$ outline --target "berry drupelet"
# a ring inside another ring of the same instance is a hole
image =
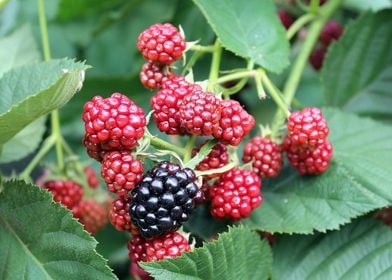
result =
[[[188,220],[189,216],[193,211],[195,207],[195,198],[198,192],[198,187],[195,183],[195,174],[191,169],[187,168],[181,169],[179,165],[164,161],[157,165],[145,175],[140,183],[132,189],[130,195],[131,199],[130,212],[132,223],[139,227],[140,233],[145,237],[152,237],[175,231],[185,222]]]
[[[59,202],[67,208],[71,209],[80,202],[83,196],[83,187],[74,181],[70,180],[51,180],[44,183],[42,187],[46,189],[52,193],[54,201]]]

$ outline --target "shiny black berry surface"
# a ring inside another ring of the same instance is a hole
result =
[[[195,207],[195,199],[199,191],[195,181],[196,177],[194,172],[188,168],[181,169],[179,165],[165,161],[157,165],[147,173],[144,176],[140,183],[133,188],[131,192],[131,201],[129,210],[132,221],[140,230],[141,235],[145,237],[152,237],[175,231],[185,222],[188,220],[189,216],[193,211]]]

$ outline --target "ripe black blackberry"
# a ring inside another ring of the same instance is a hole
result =
[[[188,220],[189,216],[193,211],[195,207],[195,198],[199,191],[198,187],[195,183],[196,177],[194,172],[188,168],[181,169],[179,165],[165,161],[158,164],[145,175],[140,183],[133,188],[131,192],[130,214],[133,224],[139,227],[141,235],[147,238],[152,237],[159,236],[163,234],[176,231],[182,224]]]

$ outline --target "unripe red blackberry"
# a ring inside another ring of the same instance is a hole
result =
[[[104,227],[107,221],[108,215],[107,207],[104,205],[99,203],[92,199],[86,199],[88,200],[83,200],[77,205],[72,209],[73,216],[78,219],[80,223],[84,225],[85,230],[92,234],[94,234],[99,230]]]
[[[182,124],[180,113],[179,111],[180,105],[184,97],[189,94],[196,90],[201,90],[201,87],[195,84],[188,83],[183,76],[175,76],[168,80],[163,83],[162,88],[158,93],[151,98],[150,102],[151,106],[154,111],[153,116],[159,130],[166,133],[170,135],[177,134],[186,134],[186,131]]]
[[[250,132],[253,127],[255,123],[253,116],[247,113],[243,108],[240,103],[234,100],[222,100],[221,103],[222,106],[221,117],[219,124],[214,130],[213,136],[218,139],[224,144],[229,144],[235,146],[239,145],[243,138]]]
[[[309,61],[315,70],[317,70],[321,69],[327,50],[325,47],[319,47],[315,49],[314,49],[310,55],[309,57]]]
[[[291,113],[287,123],[288,135],[292,142],[294,146],[296,146],[310,149],[315,148],[325,141],[329,133],[329,130],[326,119],[324,118],[320,109],[312,107],[302,109],[301,111]]]
[[[130,212],[132,223],[138,227],[141,234],[145,237],[155,237],[166,233],[175,231],[184,223],[188,220],[195,207],[195,198],[198,192],[198,188],[195,182],[196,177],[193,171],[188,168],[181,169],[179,165],[168,162],[162,162],[157,165],[144,176],[141,182],[132,189],[130,197],[131,197]]]
[[[219,121],[221,117],[221,100],[217,98],[212,94],[207,92],[198,91],[194,91],[194,92],[185,96],[182,101],[179,107],[179,110],[181,121],[187,132],[191,134],[202,135],[206,136],[211,135],[218,125]]]
[[[264,138],[260,136],[256,136],[246,143],[244,147],[242,159],[244,163],[252,162],[253,171],[258,174],[262,178],[269,178],[277,176],[279,174],[283,164],[283,159],[281,147],[275,142],[269,138]]]
[[[174,62],[181,57],[186,47],[186,43],[179,32],[178,29],[169,23],[163,24],[159,23],[151,26],[140,34],[138,39],[137,46],[138,48],[146,59],[159,62],[165,64],[170,64]]]
[[[146,88],[153,89],[160,89],[163,83],[169,78],[173,76],[173,74],[169,71],[165,72],[164,70],[164,66],[161,65],[153,61],[149,61],[143,65],[141,70],[140,73],[140,78],[141,82]]]
[[[52,193],[54,201],[58,202],[70,209],[76,205],[80,202],[83,196],[83,187],[74,181],[70,180],[51,180],[44,183],[42,187],[46,189]]]
[[[292,24],[293,24],[294,20],[292,16],[290,14],[283,10],[279,10],[278,13],[279,18],[282,24],[285,28],[286,30],[289,29]]]
[[[381,221],[386,225],[392,228],[392,207],[385,207],[376,212],[377,213],[373,216],[377,219]]]
[[[145,247],[146,239],[139,235],[132,236],[132,239],[128,242],[129,258],[133,263],[144,262],[146,261],[146,249]]]
[[[94,169],[90,166],[85,166],[84,171],[86,175],[87,181],[89,187],[94,189],[98,187],[100,184],[100,182],[97,176],[97,174]]]
[[[154,280],[154,278],[152,277],[136,263],[132,262],[129,268],[129,272],[132,277],[134,277],[131,279],[146,280]]]
[[[329,167],[330,161],[332,158],[333,148],[330,142],[326,140],[311,150],[297,145],[288,137],[286,137],[283,144],[283,148],[287,153],[287,157],[290,165],[298,170],[298,174],[320,174],[324,172]]]
[[[195,169],[200,171],[204,171],[208,170],[215,169],[225,166],[229,161],[229,155],[227,151],[227,147],[224,145],[220,143],[219,143],[214,146],[209,154],[197,165]],[[201,147],[205,145],[207,141],[198,147],[193,149],[192,154],[192,156],[194,156],[200,151]],[[207,178],[213,178],[218,176],[219,178],[220,174],[212,174],[207,176]]]
[[[89,140],[89,134],[86,133],[83,139],[82,143],[86,148],[87,153],[89,156],[90,157],[95,159],[99,162],[101,162],[103,159],[105,155],[106,151],[105,149],[109,149],[110,148],[104,145],[101,145],[101,143],[94,143]],[[102,146],[105,146],[105,148],[102,148]]]
[[[262,203],[261,190],[261,181],[258,175],[252,171],[238,168],[233,168],[222,175],[218,181],[209,189],[209,197],[211,200],[211,212],[212,216],[218,219],[228,219],[237,221],[243,218],[247,218],[255,208],[256,208]]]
[[[343,28],[341,24],[335,21],[331,20],[329,20],[324,26],[320,34],[320,38],[319,39],[325,47],[328,47],[334,40],[338,40],[342,34],[343,32]]]
[[[84,112],[82,116],[85,123],[85,129],[86,133],[84,143],[89,150],[94,144],[100,145],[96,149],[97,151],[102,150],[106,151],[117,150],[128,150],[132,149],[138,145],[137,141],[144,135],[144,131],[146,124],[146,118],[143,110],[127,97],[119,93],[113,93],[111,97],[105,98],[100,96],[96,96],[84,105]],[[93,143],[92,145],[87,142]]]
[[[137,227],[136,226],[132,224],[131,219],[129,213],[129,199],[126,195],[125,197],[120,197],[113,201],[111,207],[109,215],[109,219],[112,225],[119,231],[127,231],[132,233],[132,235],[138,235],[139,231]]]
[[[105,181],[107,185],[108,190],[120,196],[124,196],[142,179],[144,167],[143,163],[137,159],[133,157],[129,151],[113,151],[106,154],[102,162],[101,171],[101,176]]]

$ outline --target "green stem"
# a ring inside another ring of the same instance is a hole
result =
[[[342,0],[331,0],[319,10],[320,15],[311,25],[306,39],[305,40],[302,48],[294,63],[289,76],[284,87],[283,94],[285,103],[290,105],[294,96],[299,84],[303,71],[304,70],[310,54],[318,39],[320,33],[324,25],[328,19],[334,13],[341,3]],[[284,121],[284,114],[279,110],[275,115],[274,121],[272,125],[272,131],[275,135],[279,129]]]
[[[219,75],[219,70],[221,61],[222,49],[221,45],[218,39],[217,39],[214,45],[214,50],[213,52],[211,65],[210,70],[208,85],[209,90],[210,88],[210,86],[218,79]]]
[[[229,88],[223,88],[223,93],[225,98],[228,99],[229,99],[230,95],[232,95],[238,92],[247,84],[249,77],[247,76],[248,77],[244,77],[238,82],[233,86]],[[254,65],[253,61],[249,60],[247,64],[247,70],[252,70],[254,66]]]
[[[243,70],[230,74],[226,75],[215,80],[214,83],[215,84],[220,84],[231,81],[240,79],[245,77],[249,78],[250,77],[254,77],[254,76],[257,71],[253,70],[251,70],[245,69],[247,70]]]
[[[281,97],[281,94],[271,81],[263,70],[260,70],[260,75],[261,81],[266,87],[270,95],[282,113],[287,117],[289,117],[290,113],[287,106]]]
[[[184,76],[187,72],[190,68],[191,69],[196,62],[204,53],[199,51],[195,52],[189,60],[187,64],[185,66],[182,71],[182,75]]]
[[[44,142],[37,154],[34,157],[20,175],[21,178],[27,181],[29,178],[31,173],[38,164],[42,159],[54,145],[56,141],[56,139],[52,136],[54,135],[50,135]]]
[[[154,136],[150,136],[146,135],[143,137],[148,137],[150,140],[150,144],[154,147],[158,149],[165,150],[169,150],[174,152],[181,156],[184,156],[185,152],[185,149],[172,144]]]
[[[185,147],[185,153],[183,158],[183,162],[186,164],[191,158],[192,154],[192,150],[194,146],[195,142],[197,138],[197,135],[191,135],[189,138],[187,143]]]
[[[64,171],[64,163],[62,146],[61,142],[62,138],[60,128],[59,114],[58,110],[53,110],[51,113],[51,126],[52,130],[51,133],[54,138],[56,142],[56,155],[57,159],[58,167],[60,171]],[[50,48],[48,35],[46,15],[45,14],[45,8],[43,0],[37,0],[38,8],[38,12],[40,28],[42,44],[43,50],[44,60],[48,62],[51,58]]]
[[[320,3],[319,2],[321,1],[317,0],[311,0],[310,7],[310,13],[315,14],[317,13],[320,5],[319,5]]]
[[[315,18],[315,15],[311,14],[305,14],[296,20],[290,27],[287,32],[286,36],[288,40],[289,40],[294,37],[295,34],[304,26]]]
[[[194,45],[190,47],[190,50],[200,52],[211,52],[211,53],[215,51],[215,49],[216,49],[214,45],[208,46]]]

